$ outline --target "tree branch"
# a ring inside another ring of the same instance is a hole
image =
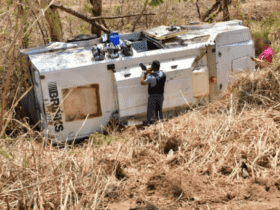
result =
[[[92,22],[93,21],[101,19],[101,20],[108,19],[113,19],[120,18],[131,17],[145,15],[156,15],[153,13],[143,13],[144,10],[143,9],[141,14],[129,15],[118,16],[102,17],[103,16],[98,17],[94,17],[90,18],[78,13],[70,8],[68,8],[58,3],[54,3],[56,4],[52,4],[52,6],[61,9],[63,11],[64,11],[85,21],[96,26],[97,27],[103,27],[101,28],[103,29],[99,28],[105,32],[108,31],[105,28],[100,25],[96,23]],[[108,28],[105,22],[102,21],[103,25],[107,28]],[[97,24],[98,26],[95,25]],[[137,24],[137,21],[136,22]]]
[[[110,30],[106,23],[104,19],[101,19],[101,21],[105,28],[108,28],[106,29]]]
[[[219,10],[214,14],[215,18],[222,10],[222,6],[223,5],[219,4],[220,5]],[[208,18],[205,22],[208,22],[209,20],[213,20],[213,18],[212,17]]]
[[[75,11],[70,8],[68,8],[59,3],[56,3],[51,5],[52,7],[59,8],[59,9],[79,18],[95,26],[106,33],[111,32],[99,24],[95,22],[93,22],[93,18],[91,18],[91,19]]]
[[[226,21],[230,20],[228,6],[228,0],[224,0],[223,5],[223,17],[224,21]]]
[[[203,21],[213,12],[218,9],[218,7],[221,2],[221,0],[217,0],[217,2],[205,13],[202,17],[202,21]]]
[[[46,35],[45,35],[43,30],[39,21],[37,23],[43,38],[44,43],[46,46],[47,42],[47,40],[46,42],[47,38]],[[34,11],[33,10],[32,8],[31,12],[32,10],[33,15],[35,18],[36,20],[37,18],[37,17]]]
[[[132,32],[134,32],[136,27],[136,25],[139,21],[145,10],[148,3],[148,0],[146,0],[146,1],[142,10],[136,21],[135,21],[133,25]]]
[[[105,19],[115,19],[119,18],[132,17],[141,15],[142,14],[136,14],[134,15],[129,15],[117,16],[103,17],[102,16],[98,17],[88,18],[90,20],[95,20],[102,19],[100,20]],[[156,15],[153,13],[143,13],[142,15]]]
[[[200,20],[201,18],[200,10],[198,4],[199,0],[197,0],[196,4],[197,10],[199,17]]]

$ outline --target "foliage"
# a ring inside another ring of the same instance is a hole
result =
[[[92,5],[86,2],[84,2],[83,8],[84,12],[90,12],[91,14],[92,10]]]
[[[0,155],[1,155],[7,159],[10,160],[10,158],[13,158],[14,160],[14,156],[10,150],[8,154],[0,145]]]
[[[274,53],[274,54],[278,54],[280,51],[280,47],[277,42],[274,42],[273,39],[272,33],[276,32],[277,29],[280,28],[280,12],[274,12],[260,21],[257,21],[253,20],[249,21],[250,29],[254,38],[255,39],[259,39],[263,40],[264,39],[268,39],[272,41],[272,45],[271,46]]]
[[[109,145],[115,142],[120,140],[120,138],[118,137],[107,136],[102,134],[98,132],[94,134],[89,137],[90,141],[94,141],[92,142],[98,145],[96,146],[102,146],[105,142],[108,146]]]
[[[71,22],[74,20],[74,16],[73,15],[69,15],[68,19],[70,23]]]
[[[84,23],[80,24],[80,27],[79,27],[81,34],[85,34],[89,32],[89,30],[90,29],[86,28],[86,24]]]
[[[116,11],[121,7],[119,5],[115,5],[117,6],[114,6],[113,10]]]
[[[217,16],[217,14],[215,13],[213,13],[209,15],[209,21],[207,22],[212,23],[213,23],[215,19]]]
[[[149,2],[149,6],[155,7],[158,6],[163,3],[163,0],[152,0]]]
[[[125,30],[128,30],[132,28],[132,24],[131,23],[129,23],[127,24],[123,27]]]

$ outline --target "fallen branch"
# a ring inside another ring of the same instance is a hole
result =
[[[137,14],[133,15],[129,15],[117,16],[104,17],[100,16],[100,17],[89,18],[89,20],[104,19],[115,19],[119,18],[132,17],[141,15],[142,14]],[[153,13],[143,13],[142,15],[156,15]]]
[[[141,14],[130,15],[116,16],[104,17],[100,16],[98,17],[94,17],[90,18],[78,13],[70,8],[68,8],[58,3],[54,3],[56,4],[52,4],[52,7],[55,7],[61,9],[61,10],[66,12],[87,22],[96,26],[97,27],[99,27],[102,31],[107,32],[107,30],[103,27],[100,25],[93,22],[92,21],[107,19],[115,19],[119,18],[132,17],[142,15],[156,15],[152,13],[144,14],[145,13]],[[106,24],[103,23],[105,27],[106,27]],[[100,28],[101,27],[103,28]]]
[[[217,0],[217,2],[205,13],[202,17],[202,21],[203,21],[212,13],[217,10],[219,5],[220,5],[221,1],[222,0]]]
[[[92,18],[89,18],[84,15],[81,14],[77,12],[70,8],[68,8],[63,5],[59,3],[55,3],[50,6],[53,7],[54,7],[66,12],[83,20],[93,25],[106,33],[110,33],[110,31],[99,24],[95,22],[92,21],[97,19]]]

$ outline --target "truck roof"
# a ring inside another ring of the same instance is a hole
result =
[[[37,69],[39,72],[44,73],[54,71],[65,70],[84,66],[95,65],[110,62],[116,62],[129,59],[138,59],[144,56],[149,56],[157,54],[162,54],[176,52],[183,50],[203,48],[207,45],[214,42],[218,34],[230,31],[234,32],[243,29],[247,29],[247,27],[243,26],[242,21],[234,20],[233,21],[221,22],[208,25],[196,26],[189,26],[181,27],[187,30],[186,33],[178,35],[166,40],[161,40],[151,39],[150,42],[157,42],[161,44],[161,49],[153,50],[150,51],[143,49],[143,43],[137,41],[141,35],[142,32],[138,32],[123,34],[120,35],[121,42],[127,39],[134,40],[133,47],[133,56],[128,57],[124,56],[119,56],[118,58],[114,59],[107,58],[101,61],[94,61],[92,53],[92,48],[94,44],[100,44],[101,40],[100,38],[86,41],[74,42],[70,43],[54,42],[44,46],[34,48],[24,49],[20,50],[22,54],[28,55],[32,63]],[[137,45],[142,46],[141,50]],[[240,38],[240,42],[245,41]],[[186,45],[181,42],[186,41]]]

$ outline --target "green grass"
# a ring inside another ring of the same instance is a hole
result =
[[[83,6],[84,13],[85,12],[87,12],[91,13],[92,11],[92,5],[86,2],[85,2]]]
[[[132,24],[130,23],[126,24],[123,28],[123,29],[128,30],[131,28],[132,28]]]
[[[249,23],[250,29],[254,38],[257,39],[267,39],[271,40],[272,44],[271,47],[275,55],[280,52],[280,46],[275,42],[274,41],[272,35],[273,32],[276,32],[277,29],[280,28],[280,12],[276,12],[272,13],[268,16],[263,19],[264,20],[258,21],[250,20]]]
[[[116,137],[106,136],[98,132],[94,134],[89,137],[89,140],[92,141],[94,141],[92,142],[98,145],[96,146],[102,146],[105,142],[108,145],[118,141],[121,139],[118,137]]]

